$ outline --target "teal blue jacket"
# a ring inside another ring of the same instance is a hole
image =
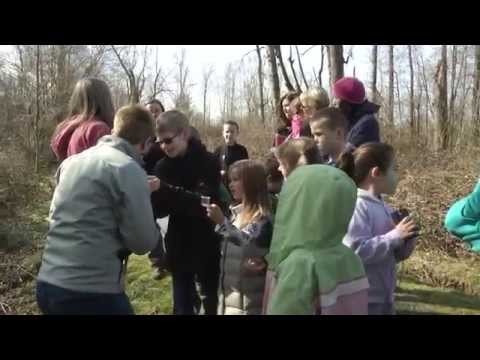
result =
[[[445,219],[445,227],[450,233],[468,243],[472,251],[476,252],[480,252],[480,180],[476,185],[472,193],[454,203],[447,212]]]

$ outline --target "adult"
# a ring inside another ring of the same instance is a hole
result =
[[[57,158],[61,162],[71,155],[79,153],[97,144],[97,142],[102,136],[111,134],[111,130],[114,114],[114,108],[110,90],[108,86],[104,81],[94,78],[86,78],[78,81],[76,84],[70,99],[69,108],[69,113],[66,119],[58,125],[51,140],[51,147]]]
[[[216,314],[218,302],[218,290],[220,267],[220,236],[215,233],[213,223],[208,219],[205,208],[201,203],[201,196],[209,196],[211,203],[219,203],[219,190],[221,181],[220,165],[214,155],[206,150],[200,140],[190,136],[189,120],[183,113],[173,110],[161,114],[157,124],[157,138],[166,156],[155,165],[154,173],[161,181],[160,189],[152,194],[153,207],[157,218],[169,215],[169,222],[165,239],[167,267],[172,272],[173,302],[174,314],[183,314],[190,315],[195,313],[197,295],[194,282],[197,280],[200,290],[200,296],[205,314]]]
[[[380,106],[371,102],[366,99],[365,88],[362,82],[355,78],[349,77],[344,77],[335,82],[333,86],[333,93],[337,101],[339,109],[343,112],[347,119],[348,123],[348,131],[346,139],[347,147],[358,147],[363,144],[369,142],[380,142],[379,125],[375,115],[379,110]]]
[[[157,141],[156,135],[154,135],[148,139],[146,143],[146,149],[143,155],[144,167],[147,173],[151,174],[155,165],[159,160],[165,156],[165,155]],[[154,126],[159,117],[165,110],[164,106],[158,99],[153,99],[148,101],[145,105],[148,111],[152,114]]]
[[[284,142],[288,137],[291,133],[291,124],[293,113],[290,108],[292,101],[298,98],[299,94],[295,92],[289,92],[282,96],[280,100],[279,118],[280,126],[277,128],[274,139],[274,146],[278,146]]]
[[[145,141],[153,132],[151,115],[141,106],[127,106],[120,109],[115,117],[112,135],[104,136],[97,145],[62,162],[56,174],[57,183],[50,210],[50,224],[41,266],[37,280],[37,302],[43,314],[134,314],[125,290],[125,278],[128,256],[131,252],[142,255],[154,248],[160,235],[155,224],[150,199],[150,192],[158,188],[158,179],[150,181],[141,166],[141,154]]]

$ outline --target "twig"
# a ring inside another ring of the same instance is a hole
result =
[[[10,311],[11,313],[11,308],[8,304],[1,302],[0,301],[0,306],[2,310],[3,314],[7,315]],[[6,307],[8,310],[8,311],[4,308]]]

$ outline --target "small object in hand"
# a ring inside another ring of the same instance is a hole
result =
[[[210,197],[208,196],[201,196],[201,205],[204,207],[209,207],[210,205]]]
[[[244,268],[252,272],[262,272],[266,269],[266,265],[265,261],[261,258],[255,257],[249,257],[244,263]]]
[[[398,210],[393,212],[392,215],[391,215],[394,222],[396,224],[400,223],[403,219],[409,216],[409,211],[405,209],[400,209]]]

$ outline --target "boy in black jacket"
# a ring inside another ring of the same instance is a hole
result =
[[[239,132],[239,126],[237,122],[233,121],[226,121],[223,125],[223,136],[225,143],[217,148],[214,153],[220,163],[222,179],[228,188],[227,179],[228,169],[230,165],[239,160],[248,159],[248,151],[244,146],[237,143],[237,140]]]
[[[219,263],[220,257],[220,237],[215,233],[213,223],[208,219],[205,208],[201,203],[201,196],[208,196],[211,203],[219,203],[220,167],[217,160],[198,139],[191,138],[188,119],[183,113],[174,110],[162,113],[157,124],[158,141],[166,156],[156,164],[153,172],[161,181],[160,189],[152,194],[152,203],[156,218],[170,215],[169,224],[165,238],[167,265],[172,274],[174,314],[194,314],[197,296],[195,286],[195,280],[199,283],[200,295],[205,314],[216,314],[218,302]]]

